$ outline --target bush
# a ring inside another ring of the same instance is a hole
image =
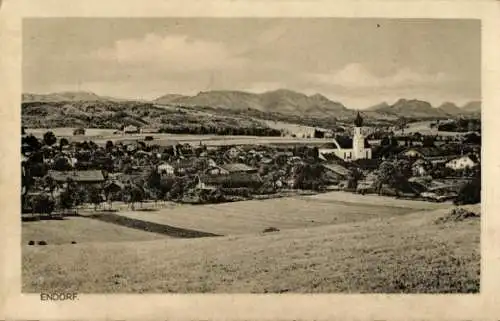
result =
[[[481,202],[481,183],[480,179],[474,179],[473,181],[467,184],[460,190],[458,195],[456,199],[454,200],[454,204],[457,205],[476,204]]]
[[[455,222],[462,221],[473,218],[479,218],[480,214],[475,213],[471,211],[469,211],[463,208],[460,208],[456,207],[458,208],[453,208],[447,215],[439,218],[434,222],[438,224],[440,223],[453,222]]]
[[[57,139],[53,132],[49,131],[43,135],[43,140],[46,145],[50,146],[56,143],[57,141]]]
[[[261,232],[264,233],[275,232],[279,232],[280,230],[278,228],[274,227],[269,227],[265,229]]]

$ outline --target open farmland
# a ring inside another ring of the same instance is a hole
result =
[[[199,239],[172,239],[136,242],[107,242],[27,247],[23,247],[23,292],[38,292],[44,289],[71,291],[83,293],[143,293],[188,292],[271,293],[294,292],[312,293],[331,292],[371,293],[426,292],[479,292],[480,254],[480,222],[478,218],[438,224],[434,220],[447,214],[447,208],[432,211],[389,217],[380,217],[357,222],[331,225],[307,229],[292,229],[270,234],[256,235],[251,234]]]
[[[444,131],[440,131],[436,128],[431,128],[431,124],[437,121],[418,121],[420,122],[415,122],[407,124],[408,127],[404,129],[404,133],[402,130],[395,130],[394,132],[396,135],[400,135],[418,133],[422,135],[427,135],[450,136],[465,135],[469,132],[458,132]]]
[[[166,238],[164,235],[128,228],[121,226],[80,217],[67,217],[63,220],[46,220],[22,222],[22,244],[26,245],[31,240],[35,242],[44,241],[49,245],[60,244],[69,244],[74,241],[78,243],[91,242],[108,242],[131,241],[142,241]]]
[[[45,133],[49,131],[53,132],[55,136],[60,137],[74,137],[73,132],[77,127],[57,127],[55,128],[25,128],[26,134],[32,134],[38,138],[42,138]],[[85,128],[85,135],[81,135],[89,139],[93,137],[106,136],[104,137],[112,136],[116,129],[87,128]]]
[[[356,203],[354,199],[349,202],[342,201],[341,196],[323,194],[323,198],[316,198],[309,196],[239,202],[210,205],[189,205],[149,212],[121,211],[116,214],[131,219],[144,221],[223,235],[246,234],[253,234],[262,232],[265,228],[274,227],[281,229],[300,229],[335,224],[364,221],[368,219],[396,216],[420,210],[426,210],[450,206],[448,205],[409,201],[402,201],[400,206],[387,201],[376,204],[371,204],[368,199],[364,204],[360,202]],[[358,195],[357,199],[364,199]]]
[[[124,142],[129,142],[133,140],[143,140],[147,136],[152,136],[154,140],[150,144],[157,144],[161,146],[180,143],[181,144],[189,143],[187,144],[198,145],[201,141],[204,145],[211,146],[259,144],[324,144],[326,139],[283,137],[249,136],[237,135],[211,135],[179,134],[157,133],[127,134],[113,134],[116,130],[92,128],[86,129],[85,135],[74,136],[72,131],[76,128],[64,127],[50,129],[42,128],[26,128],[26,134],[32,134],[39,139],[43,138],[43,134],[50,130],[58,137],[68,139],[69,142],[80,142],[91,140],[99,145],[105,145],[108,140],[115,143]]]

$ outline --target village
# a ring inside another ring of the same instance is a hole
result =
[[[174,17],[147,18],[59,19],[28,19],[23,22],[22,89],[20,93],[20,165],[11,173],[19,180],[20,206],[15,204],[22,231],[9,229],[9,240],[19,236],[22,252],[20,270],[23,293],[182,293],[268,294],[317,293],[387,294],[392,293],[479,293],[482,289],[484,202],[490,191],[482,187],[482,167],[486,165],[484,149],[482,114],[495,106],[483,96],[481,40],[482,27],[480,19],[425,19],[304,17],[212,17]]]
[[[116,135],[135,135],[127,139],[96,143],[91,140],[73,140],[56,136],[49,130],[39,139],[24,132],[21,151],[22,179],[22,208],[25,215],[64,215],[91,204],[94,210],[113,210],[113,203],[125,203],[132,209],[152,203],[159,207],[165,201],[193,204],[219,203],[336,191],[390,196],[400,198],[438,202],[479,203],[479,190],[475,181],[480,178],[480,133],[470,131],[464,135],[423,135],[418,132],[404,133],[404,129],[397,134],[363,126],[363,117],[359,113],[348,132],[323,137],[324,143],[309,143],[305,138],[301,144],[282,143],[256,144],[206,146],[202,140],[182,143],[173,140],[163,141],[151,134],[142,134],[136,126],[124,126]],[[85,134],[85,129],[79,128],[72,133],[76,138]]]

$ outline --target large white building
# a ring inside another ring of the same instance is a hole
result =
[[[363,120],[361,116],[358,111],[357,117],[354,122],[354,133],[352,139],[338,140],[340,139],[333,139],[319,148],[319,154],[334,154],[338,157],[346,161],[361,159],[372,159],[372,151],[362,132]]]

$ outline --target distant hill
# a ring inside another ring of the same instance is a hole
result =
[[[340,103],[332,101],[320,94],[315,94],[310,96],[290,90],[280,89],[259,94],[239,91],[211,91],[201,92],[194,96],[179,96],[167,95],[155,99],[155,103],[163,103],[187,106],[211,107],[237,110],[254,109],[259,111],[272,113],[276,112],[281,114],[329,116],[338,117],[353,115],[353,112]]]
[[[451,102],[446,102],[442,104],[437,108],[443,111],[445,113],[453,116],[462,114],[464,111],[458,107],[458,106]]]
[[[400,117],[403,116],[407,118],[439,118],[448,116],[446,112],[438,108],[434,108],[430,103],[425,101],[414,99],[409,100],[405,99],[400,99],[392,105],[382,104],[372,107],[370,111],[375,111],[380,114],[385,114],[392,115]]]
[[[481,106],[481,101],[471,101],[464,105],[461,109],[466,112],[469,113],[481,113],[481,109],[482,105]]]
[[[379,110],[384,110],[391,106],[386,102],[382,102],[382,103],[377,104],[367,108],[365,111],[371,111],[373,112]]]
[[[62,92],[45,94],[25,93],[22,94],[22,102],[47,102],[80,101],[120,101],[123,99],[112,98],[114,97],[100,96],[92,92],[80,91],[69,91],[65,92]]]
[[[409,100],[405,99],[400,99],[392,105],[390,105],[385,102],[375,105],[366,109],[367,113],[373,117],[380,119],[384,116],[388,116],[425,119],[428,118],[443,118],[469,114],[480,113],[481,102],[471,102],[461,108],[451,102],[446,102],[435,108],[428,102],[420,100],[414,99]]]
[[[159,119],[151,116],[165,115],[154,108],[169,109],[169,118],[178,106],[193,115],[203,111],[217,116],[226,117],[230,116],[238,119],[276,121],[329,128],[344,124],[351,124],[357,111],[349,108],[320,94],[309,95],[285,89],[279,89],[258,94],[240,91],[219,90],[215,91],[205,91],[192,96],[173,94],[164,95],[152,101],[119,99],[100,95],[90,92],[80,91],[43,94],[26,93],[22,95],[23,103],[22,115],[24,123],[37,127],[48,125],[53,126],[66,124],[83,125],[93,121],[106,128],[110,126],[114,128],[120,124],[147,125],[157,127],[161,125]],[[474,117],[480,116],[481,104],[480,100],[471,102],[461,108],[450,102],[435,108],[428,102],[415,99],[400,99],[390,106],[386,101],[361,111],[368,124],[392,124],[403,116],[407,118],[425,120],[440,118],[447,118],[460,115],[470,115]],[[117,117],[111,116],[120,111],[133,111],[126,117]]]
[[[177,94],[167,94],[165,95],[164,95],[155,99],[154,101],[159,104],[168,104],[175,103],[176,100],[180,100],[184,98],[188,97],[188,96]]]

